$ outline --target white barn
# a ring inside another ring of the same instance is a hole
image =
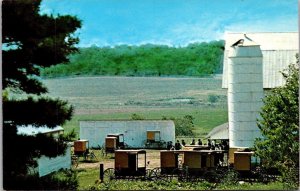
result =
[[[145,146],[145,142],[147,138],[147,131],[156,132],[155,137],[160,140],[168,142],[169,141],[175,142],[175,126],[173,121],[169,120],[116,120],[112,121],[111,119],[107,121],[80,121],[80,139],[85,139],[89,140],[89,147],[95,147],[104,146],[105,141],[105,137],[109,134],[124,134],[124,141],[129,147],[138,148],[142,148]]]
[[[246,36],[242,33],[229,33],[225,34],[225,47],[223,67],[223,71],[222,88],[226,88],[228,92],[229,138],[231,148],[244,147],[249,147],[253,146],[254,139],[259,136],[259,131],[256,122],[256,118],[259,118],[259,111],[262,104],[261,100],[264,96],[264,92],[268,89],[284,85],[284,79],[280,72],[287,68],[289,64],[296,63],[296,59],[295,55],[299,52],[298,45],[298,32],[288,32],[286,33],[247,33]]]
[[[267,89],[276,87],[284,85],[284,79],[281,74],[280,71],[287,68],[289,64],[297,62],[295,56],[299,51],[299,32],[276,32],[278,33],[270,32],[259,32],[255,33],[246,33],[249,38],[259,45],[262,52],[263,58],[263,88]],[[228,57],[231,46],[233,44],[239,40],[244,38],[244,33],[225,33],[225,47],[223,65],[222,88],[228,89]]]
[[[45,156],[41,156],[37,161],[38,167],[33,171],[38,173],[40,177],[44,176],[53,172],[57,171],[61,169],[70,169],[71,167],[71,149],[72,148],[68,147],[64,155],[56,156],[58,157],[50,158]],[[18,131],[18,134],[23,134],[29,136],[34,136],[40,133],[42,134],[51,135],[54,137],[57,137],[61,134],[63,134],[64,130],[61,126],[58,126],[54,128],[49,128],[44,126],[42,127],[37,128],[30,125],[26,126],[19,126],[17,127]]]

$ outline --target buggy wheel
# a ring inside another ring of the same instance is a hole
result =
[[[269,177],[265,170],[261,167],[256,167],[253,173],[255,177],[259,182],[266,183],[270,182],[270,178]]]
[[[146,178],[145,176],[146,180],[154,180],[155,176],[155,174],[154,169],[147,169],[146,172]]]
[[[188,180],[188,176],[189,177],[187,169],[183,168],[177,168],[173,170],[172,175],[173,177],[177,177],[178,181],[184,181]]]
[[[104,177],[103,178],[104,182],[108,182],[115,179],[116,177],[115,173],[115,169],[111,168],[109,168],[105,170],[104,173]]]
[[[90,159],[93,160],[97,160],[98,162],[98,159],[94,152],[95,151],[91,151],[89,155]]]
[[[161,168],[156,168],[152,169],[150,173],[150,178],[149,176],[150,179],[155,181],[160,179],[161,177]]]
[[[204,180],[205,179],[209,182],[217,183],[221,181],[221,175],[216,172],[218,171],[212,170],[205,172],[203,176],[204,176]]]

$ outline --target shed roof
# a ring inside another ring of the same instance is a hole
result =
[[[144,150],[139,150],[141,149],[137,150],[116,150],[115,153],[121,153],[136,154],[141,153],[142,154],[147,152]]]
[[[284,85],[285,81],[280,72],[287,68],[289,64],[297,62],[295,56],[299,49],[299,41],[298,32],[260,32],[256,33],[246,33],[247,37],[248,37],[258,44],[259,44],[262,51],[263,57],[263,88],[272,88]],[[223,65],[223,73],[222,88],[228,88],[227,80],[228,76],[227,71],[228,58],[228,54],[232,44],[233,44],[239,40],[244,38],[244,33],[225,33],[225,47]]]
[[[214,128],[210,131],[206,137],[212,139],[229,139],[229,134],[228,130],[229,124],[228,122],[226,123],[225,123]]]
[[[61,131],[65,130],[60,126],[57,126],[53,128],[50,128],[46,126],[35,127],[31,125],[26,125],[28,126],[21,125],[23,126],[18,126],[17,129],[18,130],[17,134],[30,135],[35,135],[41,133],[41,134],[48,133],[52,133]]]

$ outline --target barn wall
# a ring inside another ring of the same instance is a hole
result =
[[[127,120],[129,121],[80,121],[80,139],[85,139],[89,140],[90,147],[104,146],[105,138],[107,134],[115,134],[124,133],[124,139],[125,143],[131,147],[138,147],[143,148],[145,141],[147,137],[147,130],[160,130],[161,140],[175,142],[175,126],[173,121],[163,120],[137,120],[133,121]]]
[[[66,151],[65,155],[61,156],[58,156],[54,158],[51,158],[44,156],[38,159],[38,172],[40,177],[51,173],[52,172],[57,171],[61,169],[70,169],[71,167],[71,151],[69,146],[66,150]]]
[[[288,67],[288,65],[292,63],[296,63],[296,59],[295,56],[299,49],[298,44],[299,35],[298,32],[291,32],[287,33],[247,33],[247,36],[260,45],[262,51],[263,57],[263,88],[272,88],[284,85],[285,81],[280,72],[284,69]],[[223,71],[222,88],[228,88],[228,80],[229,74],[228,75],[229,52],[232,44],[238,40],[244,38],[244,35],[241,33],[225,33],[225,47],[223,65]]]

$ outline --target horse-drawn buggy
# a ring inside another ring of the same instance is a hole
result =
[[[74,141],[73,146],[74,148],[73,153],[71,157],[73,166],[76,167],[78,166],[79,162],[79,157],[83,157],[85,161],[86,160],[91,159],[89,160],[97,159],[97,158],[93,151],[90,151],[89,146],[89,141],[84,139],[80,140]]]
[[[208,179],[211,181],[218,178],[218,172],[221,172],[221,170],[226,170],[226,165],[224,162],[224,151],[206,150],[161,150],[160,153],[160,167],[152,169],[149,173],[148,179],[149,178],[154,180],[159,179],[167,181],[171,181],[173,179],[177,179],[181,181],[193,181],[201,179]]]
[[[151,170],[149,169],[147,172],[147,178],[151,180],[159,180],[157,179],[168,181],[172,180],[175,174],[177,169],[181,168],[182,164],[182,159],[181,161],[182,156],[181,154],[182,152],[178,150],[161,150],[160,153],[160,167],[157,167]]]
[[[253,181],[268,182],[272,180],[276,179],[279,173],[278,170],[274,169],[268,169],[263,167],[263,161],[261,161],[256,157],[254,156],[254,152],[247,149],[241,149],[243,150],[238,150],[234,152],[234,159],[233,168],[235,172],[237,172],[238,179],[252,182]],[[232,169],[232,164],[231,167]]]
[[[237,180],[258,181],[269,181],[268,176],[258,161],[254,161],[255,157],[253,157],[254,152],[246,150],[241,151],[239,150],[234,152],[234,162],[229,165],[228,160],[228,150],[206,150],[194,148],[193,150],[160,150],[160,166],[152,169],[146,169],[147,164],[146,159],[146,150],[115,150],[115,166],[104,171],[104,180],[119,179],[136,179],[159,180],[169,181],[176,179],[179,181],[201,181],[205,180],[211,182],[220,182],[222,178],[229,172],[233,171],[237,175]]]
[[[104,148],[106,149],[102,151],[105,151],[105,154],[109,153],[113,153],[117,150],[119,149],[123,149],[125,148],[124,135],[125,134],[108,134],[105,139],[105,145]]]
[[[217,150],[185,150],[187,151],[183,151],[183,159],[182,168],[180,168],[176,171],[176,175],[178,178],[178,180],[185,181],[193,181],[202,180],[204,179],[209,181],[216,182],[220,180],[220,174],[224,173],[225,170],[226,172],[226,163],[224,163],[224,156],[226,152],[227,151]]]
[[[146,151],[144,150],[116,150],[115,153],[115,157],[114,168],[109,168],[104,171],[104,181],[108,181],[114,179],[126,179],[130,180],[135,179],[145,179],[146,177]]]

